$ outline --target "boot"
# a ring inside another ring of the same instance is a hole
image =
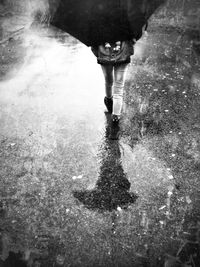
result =
[[[104,103],[109,113],[112,113],[113,107],[113,99],[111,98],[105,97],[104,99]]]

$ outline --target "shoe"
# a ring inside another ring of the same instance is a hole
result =
[[[119,138],[120,133],[120,129],[119,125],[120,117],[118,115],[114,115],[113,113],[111,121],[111,125],[109,139],[114,140],[118,140]]]
[[[104,99],[104,103],[109,113],[112,113],[113,107],[113,99],[111,98],[105,97]]]
[[[112,124],[117,125],[115,124],[119,124],[120,118],[120,116],[114,114],[113,113],[111,118],[112,120]]]

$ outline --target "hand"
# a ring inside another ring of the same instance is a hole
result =
[[[132,40],[134,46],[137,41],[135,38],[134,38]]]

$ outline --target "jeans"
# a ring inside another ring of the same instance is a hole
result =
[[[101,65],[105,80],[105,91],[106,97],[110,98],[113,97],[113,114],[120,116],[121,114],[123,102],[123,92],[126,74],[128,67],[129,64],[125,63],[126,64],[115,65],[117,66],[109,65]]]

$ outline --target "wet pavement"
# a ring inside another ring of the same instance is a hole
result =
[[[0,266],[143,266],[200,266],[199,248],[200,228],[200,180],[200,84],[199,45],[200,37],[197,29],[184,31],[173,27],[159,27],[152,24],[148,33],[135,45],[135,54],[130,65],[125,88],[123,116],[120,125],[120,140],[110,140],[108,137],[110,129],[110,115],[106,112],[103,104],[104,92],[104,82],[100,67],[90,50],[69,36],[51,29],[34,27],[24,33],[18,52],[24,58],[2,76],[0,84],[0,163],[1,167],[0,194]],[[19,40],[9,40],[5,46],[18,45]]]

